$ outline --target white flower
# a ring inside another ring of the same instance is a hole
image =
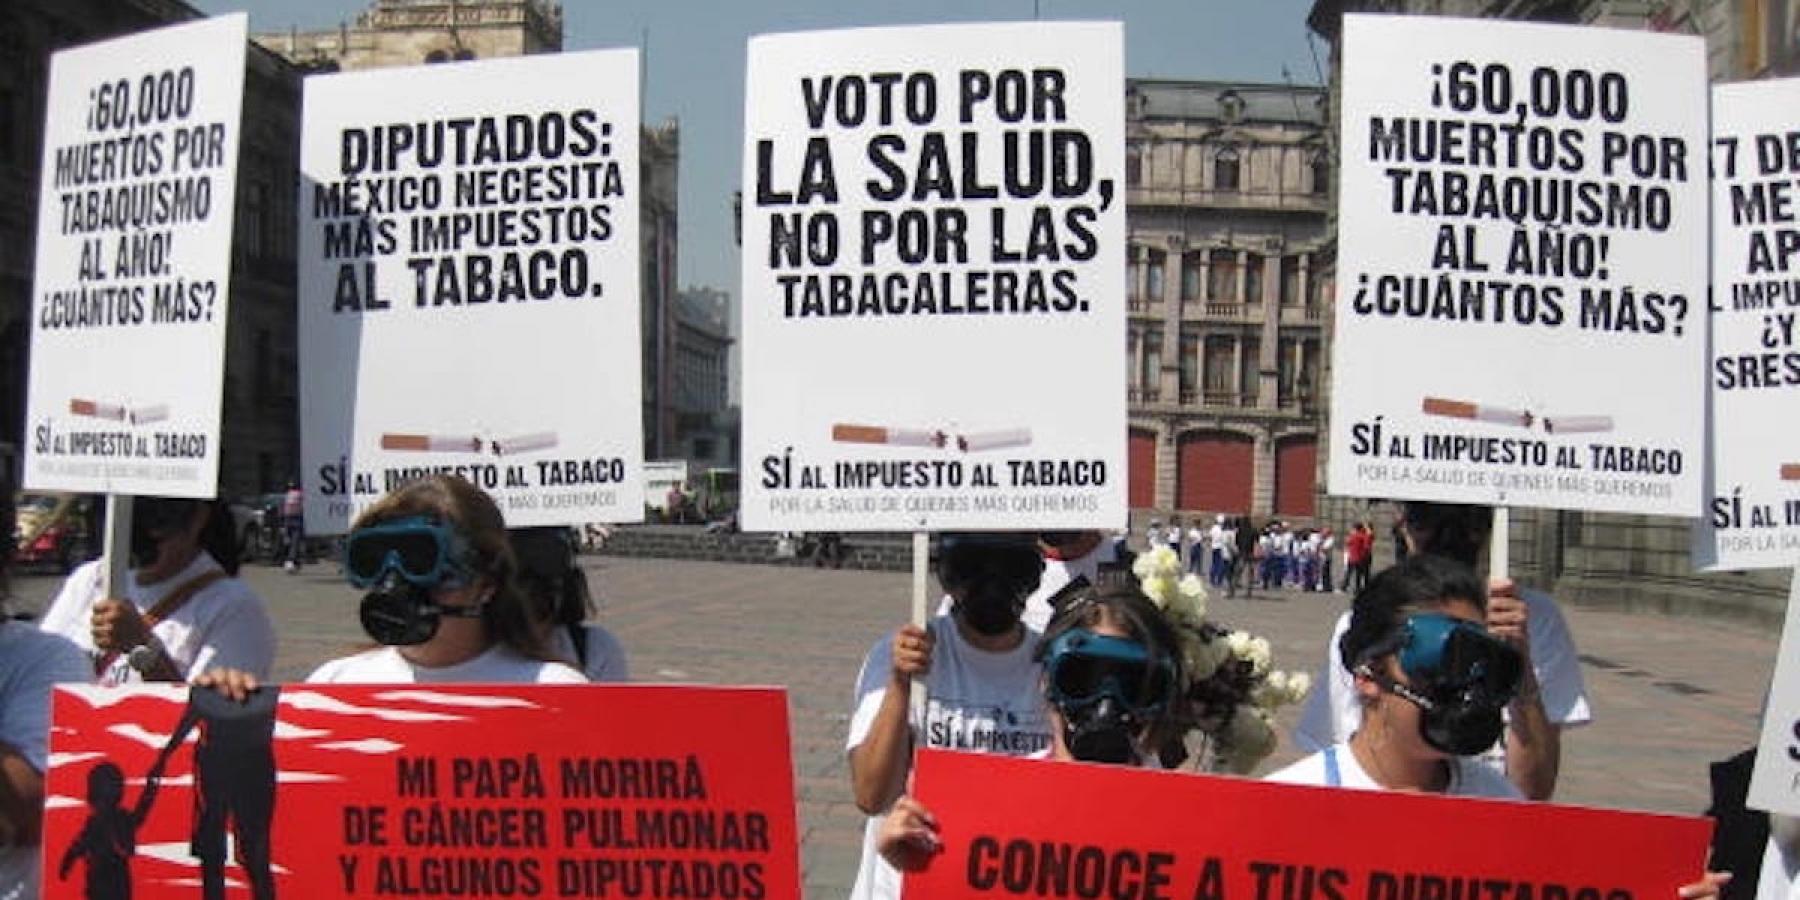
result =
[[[1240,659],[1249,659],[1252,638],[1248,633],[1240,631],[1232,631],[1225,636],[1225,643],[1231,654]]]
[[[1182,568],[1178,554],[1168,546],[1160,546],[1138,556],[1133,564],[1133,571],[1141,581],[1160,577],[1174,578],[1179,577]]]
[[[1248,774],[1263,759],[1273,752],[1278,739],[1271,723],[1259,710],[1250,706],[1238,706],[1225,733],[1221,738],[1221,761],[1226,770],[1238,774]]]
[[[1167,579],[1157,578],[1148,578],[1141,581],[1140,586],[1143,594],[1160,608],[1167,609],[1170,600],[1175,596],[1175,592]]]
[[[1200,681],[1211,677],[1222,663],[1232,656],[1229,649],[1222,640],[1206,640],[1195,633],[1184,629],[1182,633],[1184,660],[1190,681]]]
[[[1252,663],[1252,676],[1258,676],[1269,672],[1272,662],[1271,646],[1267,638],[1255,637],[1250,640],[1248,652],[1243,656]]]
[[[1182,603],[1178,604],[1180,614],[1188,618],[1192,623],[1197,624],[1205,618],[1208,608],[1208,592],[1204,581],[1195,574],[1190,573],[1181,579],[1177,586]]]
[[[1287,683],[1287,687],[1289,698],[1288,703],[1297,703],[1304,699],[1312,685],[1311,676],[1304,672],[1290,673]]]

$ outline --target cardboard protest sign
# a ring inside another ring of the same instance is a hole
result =
[[[776,689],[651,686],[294,685],[266,688],[244,705],[206,689],[172,685],[59,688],[54,698],[44,853],[45,898],[77,898],[95,883],[121,885],[137,898],[192,897],[208,878],[287,897],[510,896],[799,897],[801,885],[785,694]]]
[[[1763,718],[1758,748],[1746,805],[1754,809],[1800,816],[1800,570],[1796,570]]]
[[[1800,227],[1796,227],[1795,178],[1800,172],[1800,131],[1792,112],[1800,102],[1800,78],[1714,86],[1712,117],[1713,226],[1710,383],[1711,401],[1709,504],[1695,531],[1694,561],[1702,568],[1729,569],[1784,567],[1800,562],[1800,441],[1793,424],[1800,419],[1800,277]]]
[[[1333,900],[1406,900],[1410,898],[1535,898],[1539,900],[1622,900],[1666,897],[1701,877],[1711,828],[1707,819],[1407,793],[1305,787],[1183,773],[926,750],[920,752],[913,792],[937,819],[945,849],[921,872],[906,875],[907,897],[983,896],[1193,898],[1329,898]]]
[[[39,194],[24,481],[31,489],[212,498],[216,490],[223,373],[247,18],[237,13],[58,51],[51,58]]]
[[[1344,30],[1338,283],[1328,483],[1333,494],[1691,516],[1702,508],[1707,196],[1705,43],[1698,37],[1602,29],[1432,17],[1346,16]]]
[[[822,531],[962,528],[1117,527],[1126,519],[1122,31],[1117,23],[1031,23],[866,29],[758,36],[749,43],[743,183],[744,489],[741,517],[745,529]]]
[[[301,157],[299,262],[302,444],[309,532],[340,533],[358,511],[392,488],[434,471],[458,474],[497,497],[511,527],[642,520],[642,425],[640,344],[638,55],[628,48],[316,76],[306,78]]]

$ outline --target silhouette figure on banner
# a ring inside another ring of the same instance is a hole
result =
[[[194,753],[195,793],[191,852],[201,863],[204,900],[222,900],[225,896],[226,831],[228,824],[236,843],[238,860],[248,877],[254,900],[271,900],[276,896],[271,869],[271,833],[277,783],[272,741],[278,705],[278,688],[264,685],[240,703],[210,688],[191,687],[186,711],[152,769],[158,771],[197,725],[201,734]]]
[[[130,861],[136,850],[137,832],[147,817],[158,790],[163,773],[163,759],[159,758],[146,777],[146,782],[135,805],[127,812],[123,807],[125,780],[123,771],[112,762],[101,762],[88,772],[88,802],[91,812],[75,839],[64,853],[58,871],[58,880],[66,880],[78,859],[85,863],[85,895],[88,900],[128,900],[132,895]]]

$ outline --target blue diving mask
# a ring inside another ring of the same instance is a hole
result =
[[[427,589],[441,586],[451,588],[463,587],[472,580],[465,543],[452,527],[428,516],[409,516],[352,531],[345,543],[344,572],[349,582],[361,590],[373,587],[391,574],[414,586]]]
[[[1077,627],[1059,635],[1048,647],[1044,658],[1049,701],[1063,711],[1087,707],[1108,698],[1138,716],[1154,714],[1170,701],[1174,691],[1174,671],[1168,660],[1154,658],[1143,644],[1134,640],[1098,634]]]

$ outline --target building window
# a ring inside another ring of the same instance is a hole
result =
[[[1167,256],[1166,252],[1152,249],[1146,252],[1146,261],[1147,269],[1145,282],[1147,299],[1153,303],[1160,303],[1164,298],[1164,268]]]
[[[1215,402],[1228,397],[1231,391],[1231,378],[1233,366],[1232,349],[1232,337],[1216,334],[1207,338],[1205,342],[1204,375],[1204,391],[1209,401]]]
[[[1138,371],[1136,358],[1139,342],[1139,334],[1135,328],[1128,328],[1127,335],[1127,350],[1126,359],[1128,388],[1134,390],[1139,386],[1136,376]]]
[[[1245,263],[1245,302],[1262,302],[1264,295],[1264,257],[1257,254],[1248,254]]]
[[[1127,254],[1127,293],[1128,309],[1139,309],[1143,303],[1140,273],[1143,257],[1143,248],[1137,245],[1128,245]]]
[[[1161,330],[1153,330],[1146,333],[1142,369],[1140,373],[1140,383],[1143,388],[1143,395],[1146,400],[1153,401],[1158,399],[1160,371],[1162,367],[1161,358],[1161,347],[1163,336]]]
[[[1240,189],[1240,153],[1235,147],[1226,147],[1214,155],[1214,189],[1222,191],[1235,191]]]
[[[1283,256],[1280,263],[1281,267],[1279,290],[1279,301],[1282,306],[1291,306],[1300,303],[1300,256]]]
[[[1189,252],[1182,255],[1181,286],[1181,299],[1183,303],[1195,302],[1199,300],[1201,291],[1201,274],[1203,255],[1198,252]]]
[[[1314,152],[1309,162],[1311,177],[1311,194],[1318,196],[1326,196],[1329,192],[1331,172],[1330,162],[1328,153],[1322,149]]]
[[[1247,398],[1255,398],[1260,389],[1260,340],[1255,338],[1241,340],[1239,348],[1240,395]]]
[[[1197,334],[1183,333],[1180,340],[1179,375],[1179,389],[1182,403],[1193,403],[1198,388],[1200,340]]]
[[[1237,276],[1238,272],[1237,253],[1232,250],[1212,250],[1209,271],[1208,300],[1213,303],[1230,302],[1243,302],[1243,298],[1238,295]]]
[[[1125,176],[1127,185],[1132,188],[1141,185],[1143,178],[1143,151],[1141,145],[1133,144],[1127,147],[1126,170]]]
[[[1313,254],[1308,257],[1308,275],[1305,292],[1305,305],[1308,309],[1317,310],[1321,308],[1323,300],[1323,289],[1325,280],[1322,276],[1322,270],[1323,258],[1321,254]]]

